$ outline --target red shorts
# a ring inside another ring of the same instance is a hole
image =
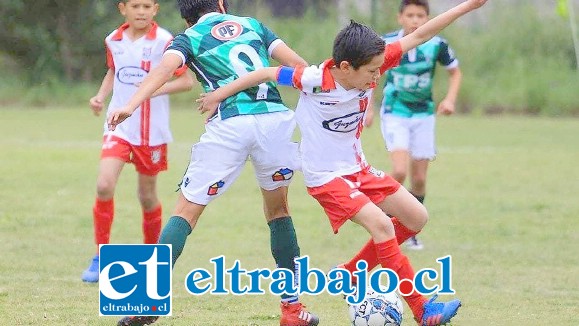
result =
[[[164,144],[156,146],[139,146],[133,145],[121,138],[114,136],[104,136],[101,154],[101,158],[118,158],[127,163],[133,163],[138,173],[151,176],[156,176],[159,172],[167,170],[167,144]]]
[[[316,199],[324,209],[330,221],[334,233],[338,233],[339,228],[348,220],[357,214],[363,206],[370,202],[377,204],[381,202],[388,196],[396,192],[401,185],[395,179],[381,171],[376,170],[371,167],[357,173],[336,178],[329,182],[321,186],[315,187],[308,187],[308,193]]]

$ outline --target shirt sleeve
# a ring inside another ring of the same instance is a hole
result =
[[[193,51],[193,47],[192,49],[191,43],[188,38],[185,34],[178,34],[169,44],[165,52],[166,53],[174,53],[178,55],[182,58],[183,62],[183,66],[187,67],[186,66],[187,63],[193,61],[194,56]]]
[[[260,36],[265,46],[268,50],[271,56],[271,52],[281,41],[277,35],[267,27],[260,22],[254,19],[253,18],[254,23],[258,25],[259,26],[256,30]]]
[[[112,53],[106,43],[105,41],[106,60],[106,66],[110,69],[115,70],[115,66],[114,61],[112,54]]]
[[[177,77],[181,76],[182,75],[186,72],[188,68],[186,64],[182,64],[182,66],[175,71],[174,76]],[[165,46],[165,52],[168,48],[172,43],[174,39],[172,38],[173,39],[169,40]]]
[[[440,44],[440,50],[438,55],[437,60],[440,64],[448,69],[450,69],[454,68],[458,66],[458,61],[456,57],[455,56],[454,52],[445,39],[441,39]]]
[[[384,56],[385,60],[383,64],[380,69],[380,73],[382,74],[389,69],[398,66],[402,57],[402,50],[400,41],[395,41],[397,42],[390,43],[385,46]]]

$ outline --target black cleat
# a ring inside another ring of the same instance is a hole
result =
[[[137,326],[148,325],[152,324],[158,320],[159,316],[128,316],[123,318],[119,321],[117,325],[120,326]]]

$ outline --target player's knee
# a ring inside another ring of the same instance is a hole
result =
[[[417,211],[415,221],[416,224],[415,229],[416,231],[420,231],[426,224],[429,218],[428,212],[427,211],[424,205],[420,204],[420,205],[417,209]]]
[[[264,213],[268,221],[280,217],[289,216],[289,210],[287,196],[285,192],[278,192],[274,197],[271,193],[264,197]]]
[[[142,207],[145,211],[153,209],[158,204],[158,200],[156,194],[153,192],[143,191],[139,191],[138,193],[139,203],[140,201]]]
[[[391,176],[400,183],[403,183],[406,178],[407,174],[406,170],[402,168],[396,168],[392,170]]]
[[[98,179],[97,182],[96,190],[98,198],[111,198],[114,194],[115,187],[115,183],[113,181],[102,179]]]
[[[267,206],[264,210],[267,220],[271,220],[277,218],[287,216],[289,216],[289,208],[285,205],[281,204],[283,205],[273,206]]]
[[[373,220],[371,224],[366,227],[369,232],[374,240],[380,242],[395,237],[395,230],[393,225],[389,217],[384,214],[384,218]]]
[[[421,176],[413,178],[412,183],[412,188],[413,192],[418,193],[424,193],[425,191],[426,184],[426,180],[425,176]]]

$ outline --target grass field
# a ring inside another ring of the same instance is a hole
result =
[[[431,165],[426,203],[431,217],[422,235],[426,248],[419,252],[407,252],[416,269],[428,267],[437,268],[436,258],[450,254],[453,258],[453,285],[464,305],[452,325],[575,325],[579,320],[579,169],[579,120],[496,116],[491,118],[475,117],[439,118],[438,127],[439,156]],[[116,318],[98,316],[98,285],[81,283],[80,275],[94,253],[91,207],[93,203],[102,120],[91,115],[86,107],[64,109],[4,109],[0,110],[0,215],[0,313],[2,325],[114,325]],[[277,298],[273,296],[190,296],[183,286],[184,277],[192,268],[211,268],[210,258],[223,254],[229,262],[239,258],[244,268],[274,267],[269,251],[269,232],[262,216],[258,189],[249,166],[229,192],[209,206],[174,269],[173,317],[161,319],[158,325],[277,325],[279,311]],[[364,231],[349,223],[334,237],[320,207],[307,195],[299,174],[291,189],[290,202],[303,254],[309,254],[315,267],[325,270],[351,257],[368,238]],[[191,110],[173,110],[172,119],[175,141],[170,148],[170,170],[159,177],[160,193],[167,218],[176,199],[176,185],[188,162],[190,145],[198,139],[203,127],[200,117]],[[111,241],[117,243],[139,243],[141,239],[140,212],[136,196],[136,180],[133,167],[128,165],[117,188],[116,214]],[[320,316],[322,325],[348,325],[346,307],[341,298],[323,294],[303,297],[303,302]],[[388,171],[388,162],[377,125],[365,130],[364,141],[367,158],[377,167]],[[415,324],[406,308],[404,325]]]

